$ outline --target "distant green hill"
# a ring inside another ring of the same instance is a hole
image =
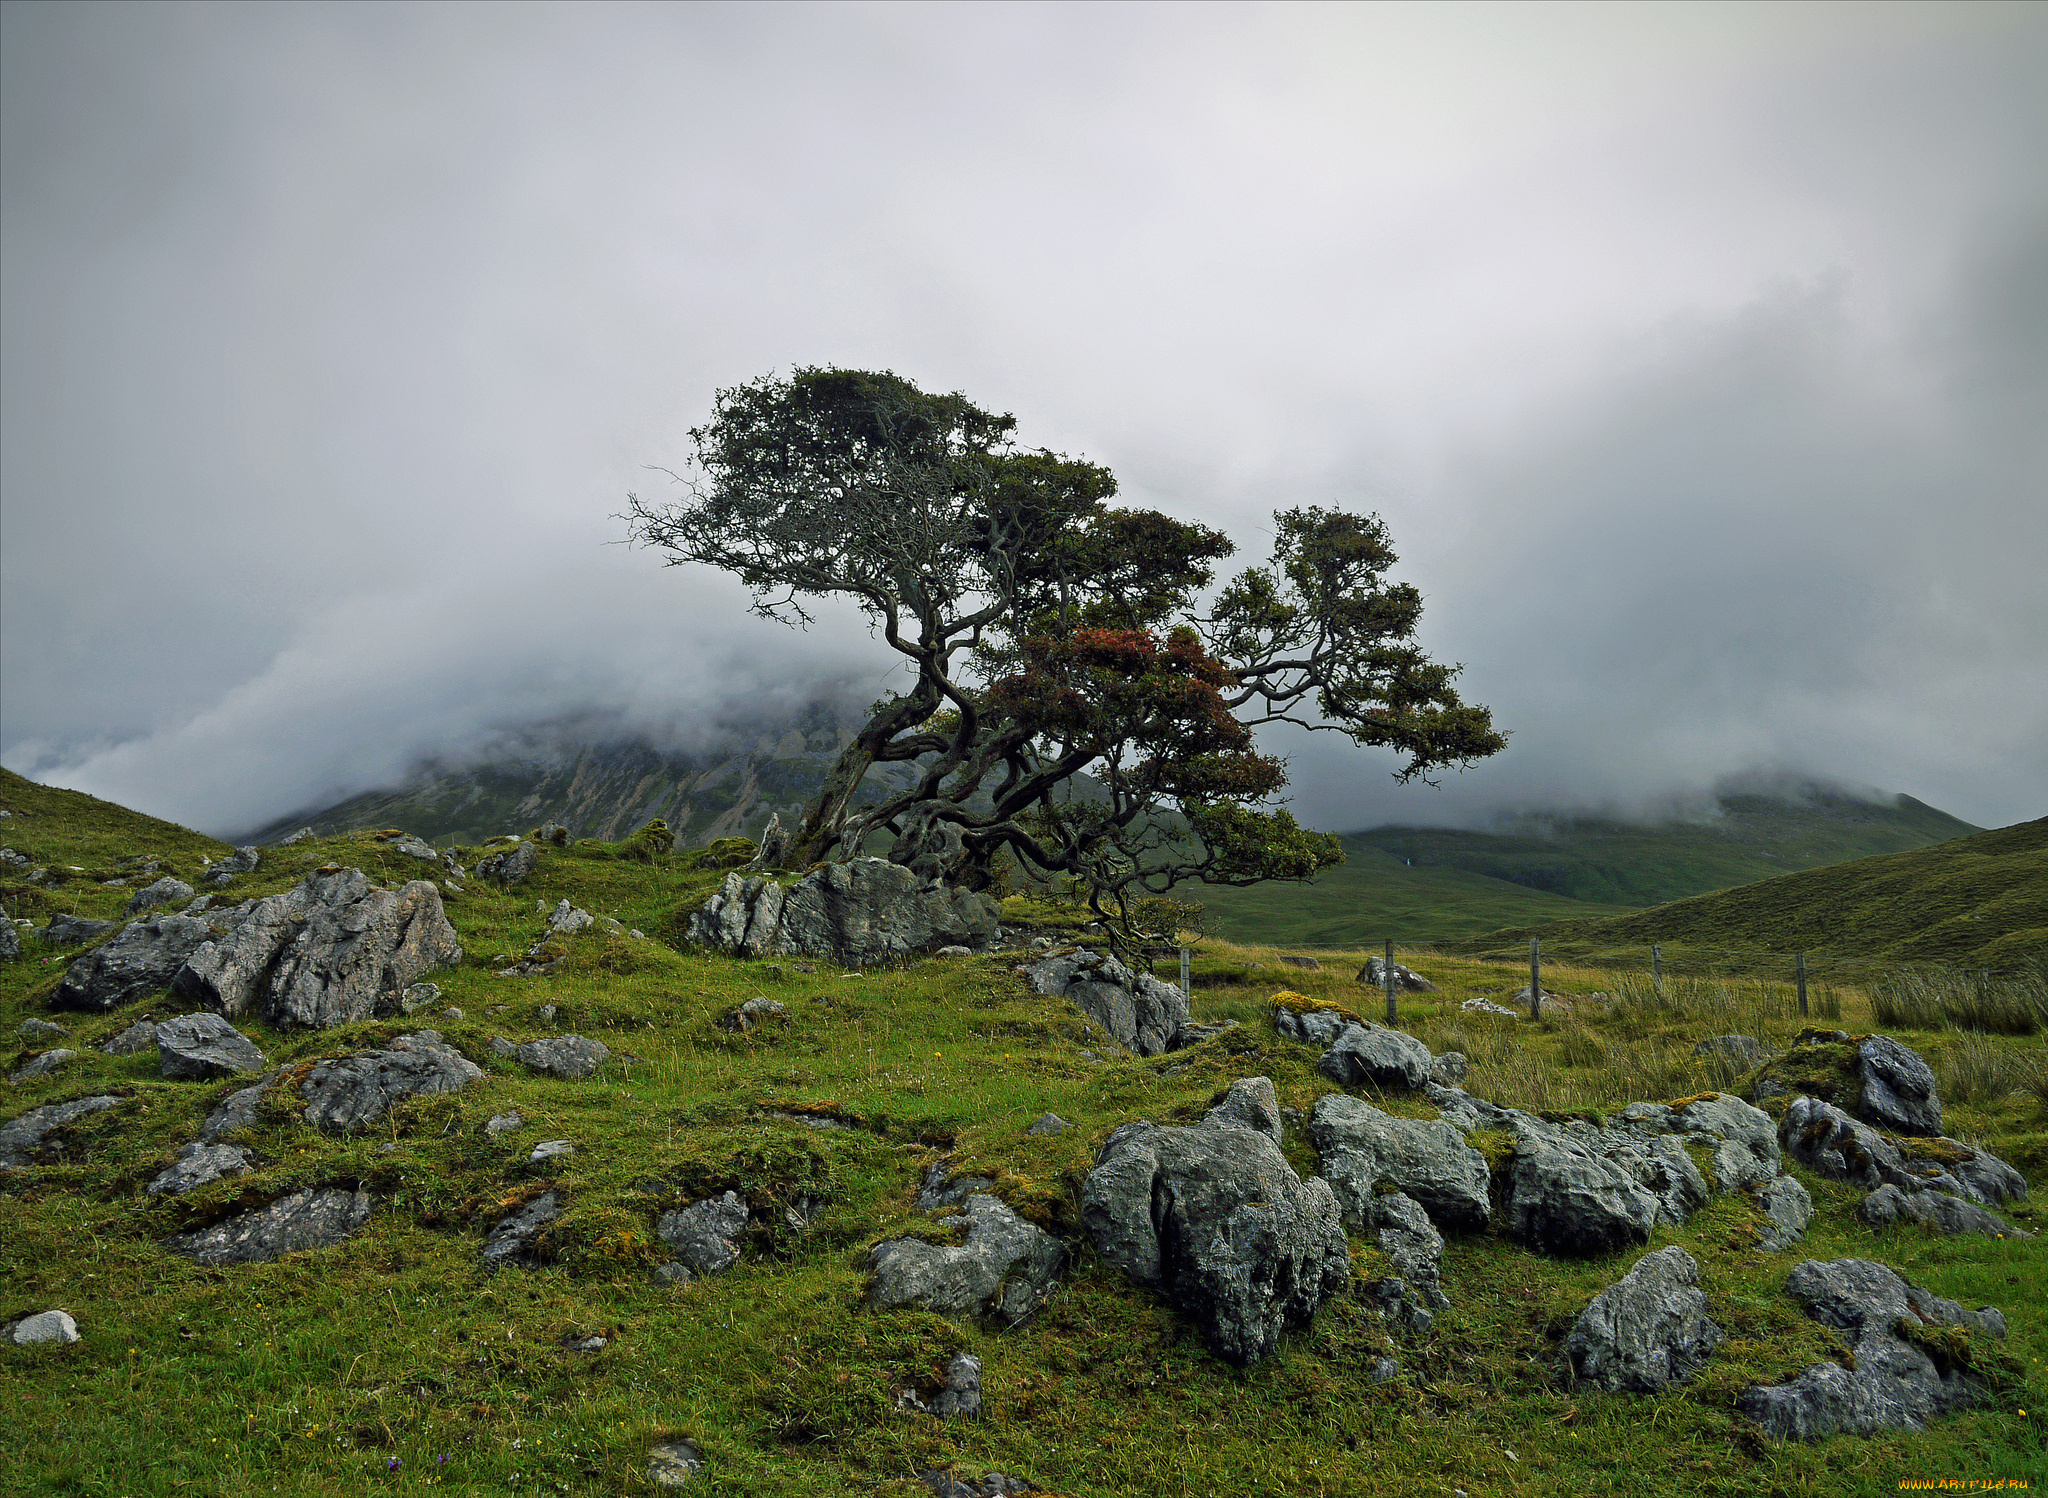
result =
[[[1794,873],[1740,888],[1684,899],[1627,915],[1531,924],[1445,945],[1472,954],[1513,954],[1535,936],[1561,957],[1600,961],[1655,943],[1728,951],[1808,952],[1821,958],[1939,963],[1997,971],[2048,961],[2048,817],[1923,848]]]

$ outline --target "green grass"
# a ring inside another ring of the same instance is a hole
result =
[[[231,1085],[163,1082],[152,1055],[85,1058],[9,1093],[0,1114],[98,1091],[124,1099],[68,1134],[62,1160],[0,1177],[0,1319],[61,1305],[85,1333],[71,1348],[0,1348],[0,1402],[12,1440],[0,1491],[89,1495],[641,1492],[649,1443],[682,1435],[700,1442],[710,1463],[693,1493],[911,1495],[919,1469],[1005,1470],[1065,1494],[1892,1494],[1903,1477],[2048,1478],[2040,1414],[2048,1325],[2033,1289],[2048,1278],[2043,1245],[1864,1228],[1852,1192],[1801,1174],[1821,1210],[1805,1246],[1773,1257],[1743,1247],[1750,1208],[1724,1197],[1651,1245],[1684,1245],[1729,1341],[1689,1389],[1651,1399],[1573,1391],[1557,1374],[1558,1343],[1578,1311],[1636,1257],[1552,1262],[1485,1232],[1452,1238],[1443,1281],[1455,1303],[1420,1340],[1339,1295],[1272,1360],[1240,1372],[1209,1357],[1188,1321],[1102,1264],[1077,1229],[1079,1183],[1106,1133],[1128,1118],[1191,1122],[1238,1076],[1272,1077],[1284,1106],[1307,1110],[1331,1085],[1271,1027],[1269,997],[1282,987],[1377,1016],[1380,1002],[1327,947],[1322,972],[1280,966],[1275,948],[1204,941],[1195,960],[1195,1017],[1242,1027],[1160,1059],[1107,1059],[1074,1010],[1029,993],[1002,956],[864,972],[706,958],[671,948],[682,915],[722,876],[680,856],[643,861],[548,849],[530,883],[509,894],[478,888],[448,903],[469,957],[438,980],[463,1021],[423,1017],[487,1070],[483,1082],[403,1109],[362,1137],[322,1135],[279,1107],[251,1133],[260,1171],[165,1203],[142,1191]],[[1402,1026],[1472,1060],[1471,1091],[1521,1107],[1604,1110],[1729,1084],[1694,1041],[1737,1030],[1782,1047],[1801,1024],[1785,987],[1684,977],[1657,989],[1635,974],[1554,963],[1545,982],[1576,1005],[1537,1024],[1463,1013],[1463,998],[1512,991],[1521,969],[1409,947],[1398,954],[1443,990],[1401,1000]],[[1880,1258],[1944,1296],[2005,1308],[2025,1381],[1993,1404],[1912,1433],[1800,1446],[1755,1440],[1733,1411],[1740,1389],[1827,1357],[1832,1341],[1785,1296],[1784,1275],[1802,1256]],[[979,1332],[918,1313],[864,1311],[862,1258],[880,1237],[933,1229],[911,1196],[931,1163],[993,1176],[1002,1197],[1067,1240],[1074,1264],[1043,1315],[1018,1333]],[[1899,1031],[1955,1089],[1949,1125],[2048,1181],[2048,1114],[2031,1078],[2038,1042],[1942,1026]],[[159,1247],[160,1237],[309,1184],[361,1186],[377,1198],[368,1228],[345,1246],[264,1265],[203,1270]],[[41,801],[0,838],[51,861],[107,865],[140,850],[193,859],[218,845],[97,803]],[[660,1210],[730,1186],[757,1209],[745,1259],[729,1273],[676,1289],[652,1275]],[[237,896],[281,890],[330,858],[396,881],[422,867],[362,835],[273,851]],[[541,1267],[484,1274],[476,1257],[491,1223],[549,1187],[568,1200]],[[988,1418],[956,1425],[894,1409],[893,1389],[931,1380],[960,1347],[983,1357]],[[605,1040],[615,1060],[593,1081],[561,1083],[491,1056],[487,1041],[569,1031]],[[548,977],[498,978],[561,898],[650,933],[649,941],[586,930]],[[321,1033],[244,1026],[274,1063],[337,1054],[413,1028],[382,1021]],[[27,961],[0,969],[0,1034],[42,1008],[64,965],[30,941]],[[106,1016],[58,1015],[77,1050],[178,1005],[162,994]],[[787,1003],[790,1022],[738,1037],[716,1019],[755,993]],[[75,880],[60,891],[82,914],[112,915],[129,892]],[[776,1209],[806,1195],[828,1201],[808,1232],[791,1232]],[[1844,1028],[1871,1026],[1866,994],[1832,990]],[[1023,1130],[1050,1109],[1078,1127],[1044,1139]],[[571,1138],[577,1153],[536,1167],[532,1144]],[[482,1124],[510,1107],[529,1123],[493,1140]],[[1393,1112],[1430,1116],[1419,1097],[1377,1098]],[[1404,1370],[1386,1385],[1368,1375],[1384,1351]],[[1297,1169],[1316,1162],[1295,1128],[1286,1147]],[[831,1116],[855,1128],[815,1129],[785,1115]]]

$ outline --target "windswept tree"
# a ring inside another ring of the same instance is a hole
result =
[[[752,590],[755,613],[792,625],[808,622],[807,600],[850,597],[910,668],[910,687],[877,703],[808,805],[784,860],[791,868],[855,855],[881,834],[893,859],[926,875],[980,890],[1008,855],[1029,878],[1073,877],[1098,913],[1129,934],[1136,902],[1190,881],[1231,885],[1306,877],[1342,859],[1336,838],[1302,829],[1278,803],[1286,765],[1256,748],[1255,729],[1279,721],[1396,751],[1403,782],[1503,749],[1486,708],[1463,703],[1451,686],[1459,668],[1429,661],[1414,643],[1421,595],[1384,575],[1397,559],[1380,519],[1309,506],[1276,513],[1273,557],[1216,587],[1214,565],[1235,551],[1224,534],[1153,511],[1116,507],[1114,476],[1088,461],[1016,445],[1015,420],[885,373],[808,367],[717,393],[711,422],[690,432],[695,452],[680,502],[627,501],[631,539],[665,551],[668,565],[709,565],[736,575]],[[872,766],[911,762],[916,781],[877,800],[859,795]]]

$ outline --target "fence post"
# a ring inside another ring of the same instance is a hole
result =
[[[1183,946],[1179,948],[1180,968],[1180,984],[1184,1000],[1191,1001],[1191,955],[1189,947]]]
[[[1662,993],[1661,952],[1661,945],[1653,944],[1651,948],[1653,984],[1654,991],[1661,997]]]
[[[1796,955],[1795,975],[1797,988],[1798,1015],[1803,1019],[1808,1016],[1808,1004],[1805,954],[1801,952]]]
[[[1532,938],[1530,944],[1530,974],[1531,1014],[1532,1019],[1539,1018],[1542,994],[1541,983],[1540,940]]]
[[[1394,966],[1394,942],[1390,939],[1385,942],[1385,953],[1383,967],[1383,976],[1385,988],[1387,1027],[1392,1028],[1397,1026],[1396,1003],[1396,980]]]

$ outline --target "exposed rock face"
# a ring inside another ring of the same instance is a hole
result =
[[[166,914],[130,923],[119,935],[72,961],[50,1002],[56,1009],[108,1012],[165,987],[193,952],[215,935],[205,919]]]
[[[22,950],[19,930],[5,910],[4,906],[0,906],[0,962],[12,962],[20,959]]]
[[[138,1053],[155,1045],[155,1022],[143,1018],[109,1040],[99,1048],[105,1054],[120,1056]]]
[[[208,1229],[166,1237],[163,1245],[204,1265],[265,1262],[290,1253],[335,1245],[356,1233],[368,1219],[370,1200],[366,1193],[334,1189],[301,1191],[280,1199],[267,1207],[239,1214]]]
[[[534,1256],[535,1240],[546,1226],[559,1218],[562,1210],[558,1192],[549,1191],[498,1223],[488,1237],[480,1255],[486,1268],[494,1270],[510,1264],[531,1262]]]
[[[137,891],[126,906],[126,914],[132,917],[154,907],[192,898],[196,892],[192,886],[174,878],[166,876]]]
[[[1857,1111],[1863,1119],[1893,1133],[1938,1137],[1942,1132],[1942,1115],[1934,1074],[1921,1056],[1886,1035],[1871,1035],[1861,1042],[1857,1051],[1862,1064],[1862,1089]]]
[[[1276,1090],[1268,1077],[1253,1077],[1234,1081],[1222,1102],[1209,1110],[1204,1119],[1205,1124],[1241,1127],[1263,1134],[1277,1145],[1282,1142],[1282,1122]]]
[[[1408,968],[1396,962],[1392,968],[1397,991],[1414,992],[1437,992],[1437,986]],[[1383,957],[1375,956],[1368,958],[1356,977],[1358,983],[1384,990],[1386,979],[1386,965]]]
[[[1940,1367],[1922,1348],[1898,1334],[1898,1327],[1959,1328],[1967,1334],[2004,1338],[2004,1317],[1990,1306],[1973,1313],[1912,1285],[1884,1265],[1865,1260],[1803,1261],[1788,1276],[1788,1288],[1816,1319],[1840,1332],[1854,1354],[1853,1369],[1834,1362],[1818,1363],[1787,1384],[1749,1388],[1739,1398],[1739,1409],[1774,1438],[1816,1440],[1838,1432],[1866,1434],[1885,1428],[1922,1429],[1929,1418],[1974,1404],[1984,1391],[1984,1383],[1963,1366]]]
[[[1301,1004],[1276,1002],[1272,1009],[1277,1034],[1283,1038],[1324,1048],[1329,1047],[1354,1019],[1337,1007],[1317,1004],[1291,996]]]
[[[931,1404],[932,1412],[943,1418],[978,1416],[982,1408],[981,1378],[982,1364],[980,1359],[969,1353],[962,1352],[955,1354],[948,1364],[944,1383]]]
[[[1946,1138],[1900,1144],[1817,1098],[1803,1096],[1792,1099],[1778,1127],[1784,1150],[1795,1161],[1828,1178],[1847,1181],[1870,1191],[1890,1183],[1908,1194],[1930,1189],[1988,1206],[2010,1199],[2025,1200],[2028,1190],[2024,1175],[1999,1157]]]
[[[353,1022],[398,1009],[403,993],[433,968],[460,963],[463,954],[433,883],[415,879],[396,892],[373,889],[360,869],[315,872],[290,892],[214,914],[227,929],[191,952],[173,985],[180,994],[231,1016],[257,1006],[273,1024],[324,1027]]]
[[[966,1228],[966,1241],[960,1245],[935,1245],[908,1237],[886,1241],[869,1250],[867,1263],[872,1275],[866,1304],[877,1311],[909,1306],[967,1322],[1014,1328],[1027,1322],[1053,1293],[1065,1261],[1065,1251],[1055,1238],[1021,1218],[995,1196],[978,1192],[966,1198],[964,1215],[942,1220],[939,1227]]]
[[[1705,1296],[1698,1290],[1698,1263],[1675,1245],[1643,1256],[1621,1280],[1596,1296],[1572,1327],[1563,1350],[1574,1378],[1614,1392],[1656,1393],[1677,1382],[1685,1382],[1725,1337],[1720,1328],[1707,1317]]]
[[[1770,1253],[1780,1251],[1802,1240],[1804,1232],[1814,1213],[1811,1197],[1804,1186],[1791,1176],[1783,1175],[1772,1179],[1755,1192],[1755,1199],[1764,1217],[1758,1228],[1759,1246]]]
[[[172,1079],[200,1079],[260,1071],[268,1064],[261,1052],[220,1015],[204,1012],[181,1016],[155,1026],[155,1039],[160,1058],[161,1076]]]
[[[89,1114],[116,1106],[122,1100],[112,1096],[92,1096],[32,1109],[0,1127],[0,1171],[28,1165],[51,1132]]]
[[[253,1169],[248,1152],[240,1147],[193,1142],[183,1147],[176,1161],[152,1180],[146,1189],[149,1194],[179,1195],[227,1175],[244,1176]]]
[[[1659,1103],[1635,1103],[1621,1111],[1618,1119],[1636,1133],[1653,1137],[1658,1134],[1689,1135],[1712,1140],[1714,1184],[1723,1192],[1761,1184],[1777,1177],[1782,1166],[1776,1125],[1766,1113],[1728,1094],[1711,1093],[1690,1099],[1680,1109]]]
[[[538,843],[522,842],[511,849],[489,854],[479,859],[476,865],[476,877],[497,881],[509,887],[519,884],[529,877],[539,862],[540,850]]]
[[[59,1048],[47,1051],[37,1056],[25,1066],[9,1075],[8,1081],[15,1086],[47,1074],[76,1058],[80,1053],[69,1049]]]
[[[206,1143],[214,1142],[224,1133],[253,1127],[257,1121],[259,1108],[263,1094],[274,1077],[266,1077],[256,1084],[236,1091],[220,1103],[209,1115],[202,1128],[201,1137]]]
[[[1320,1175],[1330,1183],[1346,1222],[1364,1228],[1377,1184],[1386,1182],[1417,1202],[1437,1224],[1456,1229],[1483,1228],[1489,1217],[1489,1174],[1485,1159],[1450,1122],[1395,1118],[1355,1098],[1330,1093],[1318,1100],[1310,1116],[1309,1135],[1321,1159]]]
[[[791,955],[827,958],[852,967],[896,963],[954,944],[980,949],[992,945],[998,936],[1000,906],[987,896],[921,878],[910,869],[883,859],[865,858],[824,866],[786,887],[760,876],[729,875],[720,891],[690,918],[687,937],[694,944],[743,956]]]
[[[1142,1056],[1157,1055],[1182,1045],[1189,1014],[1188,1001],[1179,988],[1146,974],[1135,973],[1112,956],[1085,950],[1044,958],[1019,970],[1035,992],[1064,998],[1102,1026],[1117,1043]]]
[[[1346,1026],[1318,1060],[1318,1070],[1343,1086],[1368,1086],[1384,1089],[1417,1090],[1431,1079],[1432,1056],[1426,1045],[1412,1036],[1371,1023],[1353,1023]]]
[[[595,1076],[600,1065],[610,1057],[610,1051],[603,1043],[576,1035],[566,1035],[525,1043],[516,1048],[516,1056],[525,1065],[565,1079],[584,1079]]]
[[[1199,1324],[1212,1353],[1242,1366],[1274,1352],[1286,1324],[1307,1320],[1324,1298],[1349,1282],[1349,1257],[1337,1200],[1321,1177],[1301,1182],[1271,1139],[1261,1132],[1225,1125],[1162,1129],[1139,1120],[1113,1132],[1082,1188],[1082,1221],[1099,1251],[1137,1283],[1166,1295]]]
[[[945,1207],[959,1207],[973,1194],[990,1190],[995,1185],[992,1178],[966,1174],[949,1182],[944,1165],[935,1164],[927,1167],[914,1202],[919,1210],[932,1211]]]
[[[216,889],[225,887],[238,875],[254,871],[259,865],[261,856],[259,848],[253,846],[239,847],[234,854],[209,866],[203,881]]]
[[[1591,1139],[1576,1138],[1562,1128],[1547,1130],[1517,1129],[1514,1157],[1509,1167],[1506,1212],[1512,1234],[1540,1251],[1557,1255],[1596,1255],[1647,1240],[1660,1215],[1660,1199],[1620,1163],[1598,1152]]]
[[[1920,1223],[1944,1234],[1973,1233],[1989,1237],[2025,1239],[2034,1235],[2012,1227],[1995,1214],[1973,1203],[1938,1191],[1903,1192],[1895,1185],[1887,1184],[1870,1193],[1859,1207],[1859,1216],[1872,1227],[1889,1227],[1903,1220]]]
[[[322,1058],[298,1088],[306,1103],[304,1119],[315,1126],[354,1132],[385,1116],[396,1103],[408,1097],[454,1092],[483,1077],[485,1073],[430,1030],[396,1038],[390,1049],[364,1052],[332,1060]]]
[[[1440,1279],[1444,1240],[1417,1201],[1397,1191],[1378,1196],[1358,1214],[1363,1228],[1375,1234],[1377,1245],[1387,1256],[1406,1289],[1410,1289],[1433,1310],[1447,1308],[1451,1302],[1441,1288]]]
[[[720,1273],[737,1263],[748,1219],[748,1208],[735,1191],[727,1190],[721,1197],[704,1199],[663,1215],[657,1225],[657,1233],[676,1251],[678,1258],[692,1273],[703,1275]]]
[[[115,929],[117,922],[95,920],[68,914],[60,914],[53,917],[43,930],[37,933],[42,940],[53,945],[74,945],[95,940],[106,933]]]

